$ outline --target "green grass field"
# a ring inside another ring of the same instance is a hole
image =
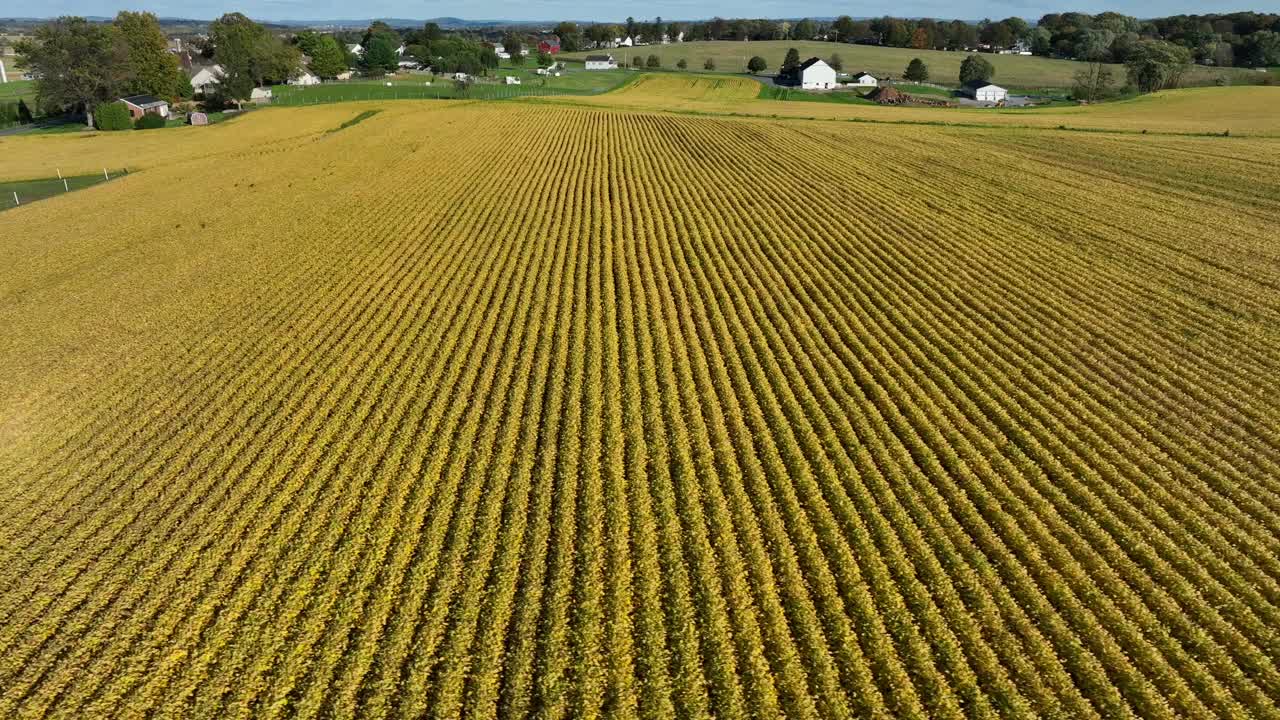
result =
[[[70,177],[63,179],[57,177],[9,182],[0,182],[0,211],[8,210],[21,205],[93,186],[109,179],[101,173],[94,173]],[[108,171],[112,178],[116,174]],[[122,175],[124,171],[116,171]]]
[[[29,80],[23,80],[21,81],[13,81],[6,83],[0,83],[0,100],[8,100],[27,99],[29,103],[35,96],[34,82]]]
[[[840,54],[845,72],[866,71],[878,76],[900,77],[910,60],[919,56],[930,70],[930,81],[942,84],[958,84],[959,67],[967,53],[817,42],[777,41],[700,41],[664,46],[648,46],[610,51],[621,63],[627,55],[659,54],[663,67],[673,67],[680,58],[686,59],[690,70],[701,69],[706,58],[714,59],[718,72],[745,72],[747,61],[753,56],[761,56],[768,64],[768,72],[773,72],[780,66],[789,48],[796,47],[802,58],[817,56],[828,60],[833,53]],[[1012,89],[1069,87],[1074,74],[1085,65],[1079,62],[1030,56],[1002,55],[983,55],[996,69],[994,81]],[[1256,82],[1255,73],[1243,68],[1216,69],[1196,66],[1186,75],[1185,84],[1194,86],[1214,84],[1216,78],[1225,74],[1233,83]],[[580,59],[596,50],[565,54],[565,58]],[[1112,66],[1114,76],[1124,78],[1124,67]]]
[[[542,77],[534,73],[536,65],[531,64],[525,67],[501,67],[494,73],[498,79],[510,75],[521,79],[522,85],[491,84],[486,82],[477,83],[460,92],[451,79],[424,75],[397,76],[387,80],[361,80],[306,87],[282,85],[272,87],[274,105],[299,105],[362,100],[420,99],[500,99],[529,96],[558,95],[594,95],[617,88],[631,80],[633,75],[625,71],[587,72],[579,68],[572,68],[558,77]]]
[[[815,93],[774,85],[765,81],[761,83],[758,99],[849,104],[872,104],[857,90],[845,90],[821,93]]]

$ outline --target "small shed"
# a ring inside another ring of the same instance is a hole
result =
[[[615,60],[611,55],[605,54],[599,55],[588,55],[585,59],[585,70],[613,70],[618,68],[617,64]]]
[[[848,84],[863,87],[878,87],[878,79],[873,75],[865,71],[854,74]]]
[[[208,118],[206,114],[202,112],[193,112],[188,115],[188,124],[195,126],[203,126],[208,125]]]
[[[507,85],[521,85],[521,79],[517,77],[513,76],[504,76],[504,83]]]

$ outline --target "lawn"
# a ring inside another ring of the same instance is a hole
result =
[[[777,41],[700,41],[672,45],[617,49],[610,51],[621,64],[628,56],[658,54],[664,67],[673,67],[680,58],[686,59],[691,70],[701,69],[706,58],[714,59],[718,71],[745,72],[748,60],[753,56],[765,58],[769,72],[777,71],[789,48],[796,47],[802,59],[815,56],[828,60],[833,53],[840,55],[844,70],[850,73],[865,71],[880,77],[900,77],[910,60],[919,57],[927,64],[932,82],[958,84],[959,67],[967,53],[817,42]],[[983,55],[996,69],[994,81],[1012,89],[1069,87],[1074,74],[1086,65],[1080,62],[1031,56],[1003,55]],[[1225,74],[1236,83],[1255,81],[1253,72],[1245,69],[1215,69],[1196,66],[1185,77],[1187,85],[1212,85],[1217,77]],[[596,50],[564,55],[568,58],[580,59]],[[1115,77],[1124,78],[1124,67],[1112,66]]]
[[[860,92],[852,89],[818,93],[774,85],[766,81],[762,81],[758,99],[853,104],[871,104]]]
[[[951,89],[931,85],[916,83],[898,82],[893,85],[899,91],[914,95],[927,95],[943,97],[952,97],[952,91]]]
[[[35,94],[34,81],[28,80],[15,81],[5,83],[0,83],[0,101],[25,99],[29,104],[34,100]]]

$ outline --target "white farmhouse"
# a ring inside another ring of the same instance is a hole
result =
[[[617,64],[614,58],[610,55],[590,55],[585,58],[585,70],[613,70],[618,68]]]
[[[364,53],[364,49],[361,44],[357,43],[353,44],[347,44],[347,52],[351,55],[362,57]]]
[[[321,84],[321,79],[310,72],[304,70],[298,75],[288,80],[288,85],[301,86],[309,86]]]
[[[997,103],[1006,100],[1008,94],[1006,89],[987,81],[975,80],[963,84],[962,93],[978,102]]]
[[[878,87],[878,82],[875,76],[865,72],[858,72],[853,75],[848,84],[863,87]]]
[[[837,81],[836,71],[821,59],[815,57],[809,59],[800,65],[796,72],[798,83],[802,89],[832,89],[836,87]]]

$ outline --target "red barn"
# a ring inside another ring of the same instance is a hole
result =
[[[556,54],[560,51],[560,41],[558,37],[553,37],[551,38],[541,40],[538,44],[538,49],[539,53]]]

